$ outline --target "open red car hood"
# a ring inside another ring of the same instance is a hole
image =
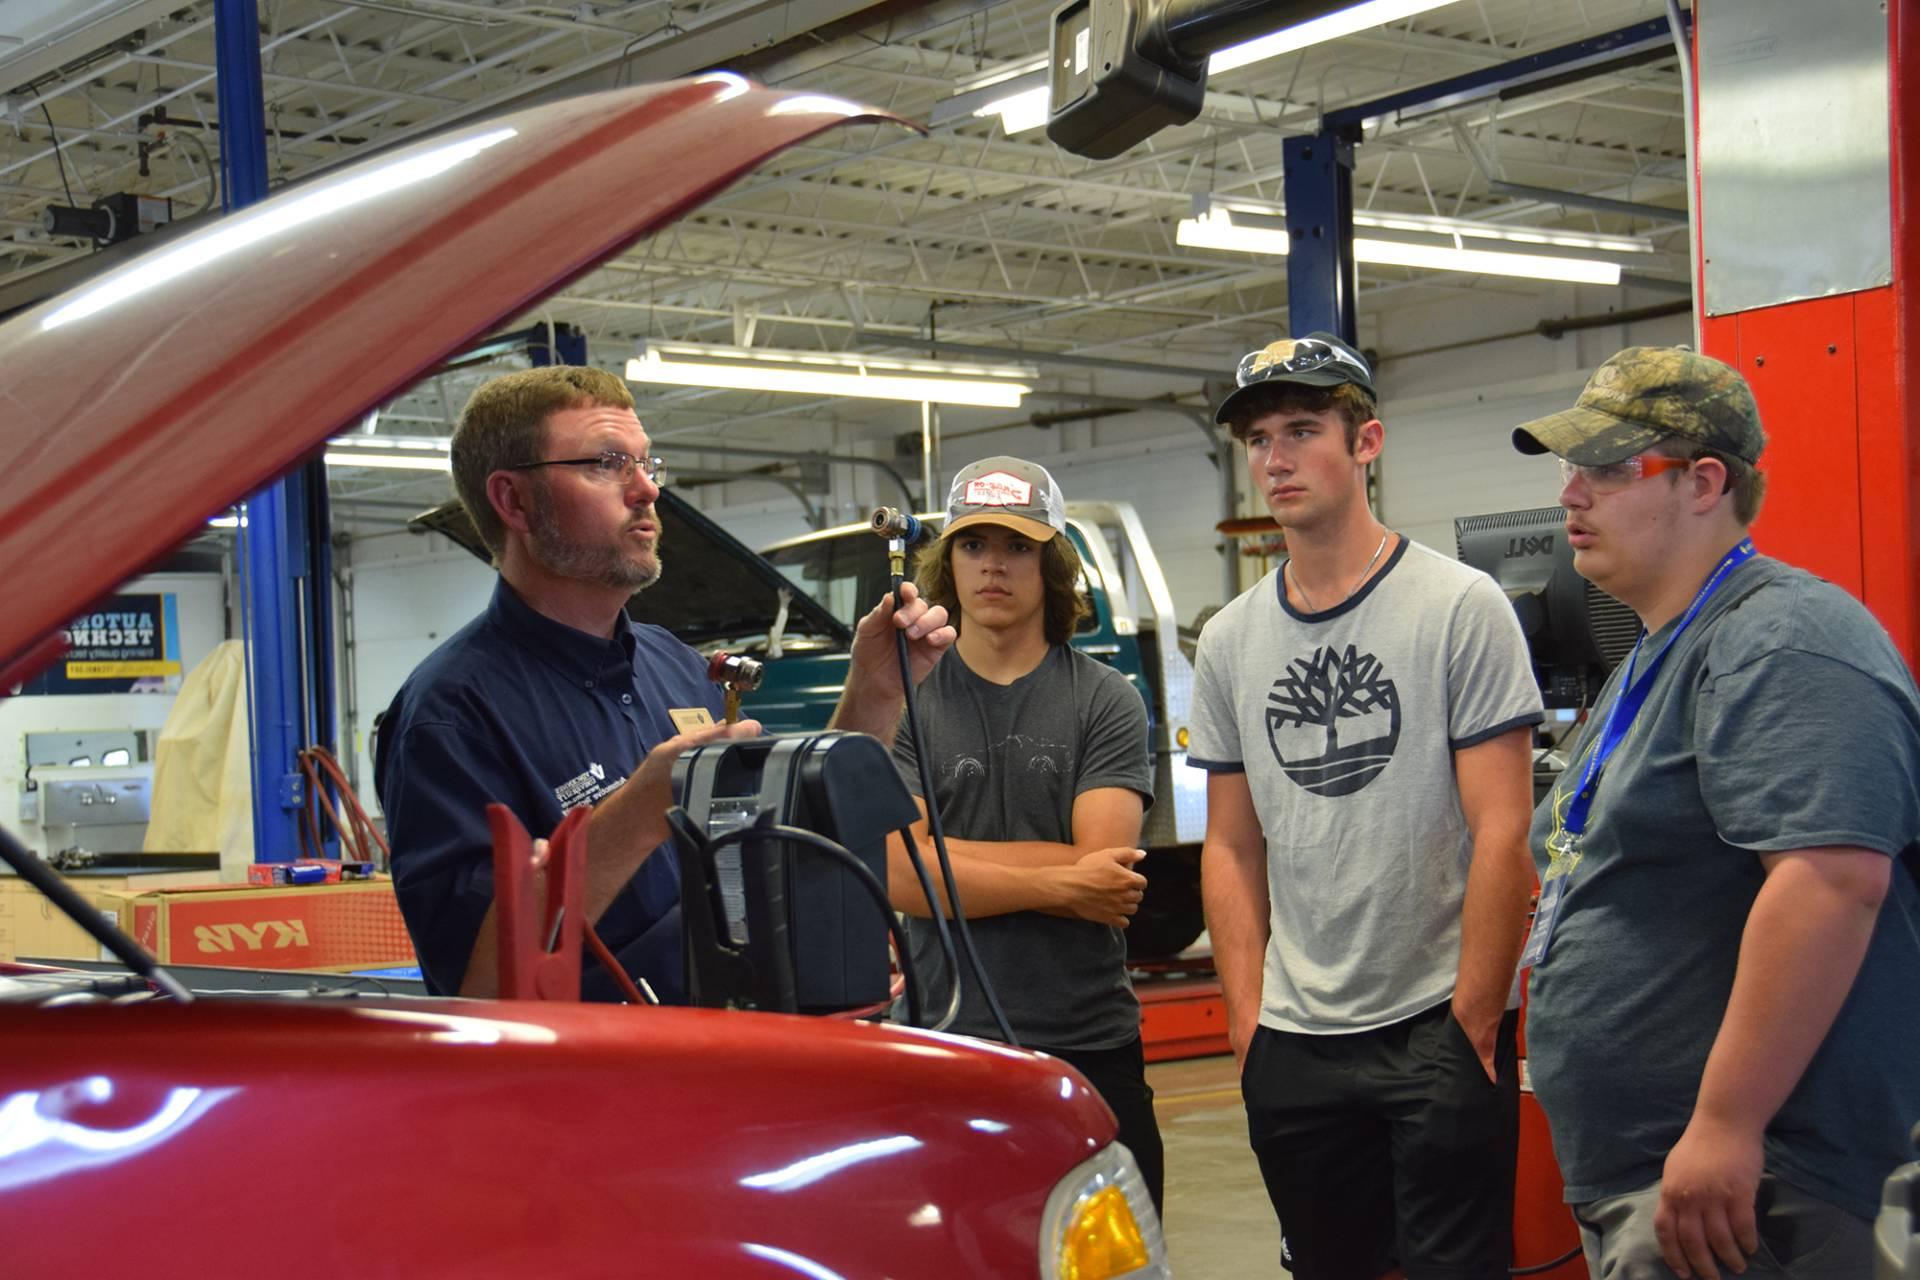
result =
[[[5,409],[0,428],[0,563],[7,575],[0,625],[0,689],[53,657],[48,637],[87,605],[194,533],[206,518],[254,491],[452,353],[700,202],[781,150],[842,122],[895,118],[827,96],[763,90],[732,74],[720,74],[549,103],[451,132],[296,186],[146,254],[0,326]]]

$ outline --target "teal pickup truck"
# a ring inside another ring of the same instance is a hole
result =
[[[668,489],[657,504],[665,573],[657,584],[634,596],[627,609],[634,620],[662,625],[699,650],[751,655],[766,664],[762,686],[743,700],[743,714],[760,720],[768,732],[817,731],[825,726],[845,681],[853,624],[890,588],[886,546],[863,522],[784,540],[756,553]],[[1176,622],[1172,596],[1137,513],[1125,502],[1069,502],[1067,531],[1081,555],[1092,616],[1083,620],[1073,645],[1122,672],[1140,693],[1148,709],[1156,795],[1142,834],[1148,890],[1128,933],[1130,957],[1137,962],[1168,959],[1192,944],[1204,927],[1199,887],[1199,847],[1205,824],[1204,777],[1185,766],[1193,675],[1188,644]],[[487,558],[460,505],[450,502],[414,520],[415,530],[438,532]],[[944,516],[929,513],[919,519],[936,531]]]

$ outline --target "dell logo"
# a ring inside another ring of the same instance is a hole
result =
[[[1509,538],[1504,558],[1510,559],[1552,553],[1554,546],[1554,539],[1551,534],[1541,536]]]

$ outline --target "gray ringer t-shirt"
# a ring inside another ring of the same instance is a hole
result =
[[[1451,997],[1457,974],[1461,911],[1473,845],[1454,783],[1453,752],[1544,718],[1522,631],[1507,597],[1488,576],[1411,541],[1402,541],[1384,570],[1342,605],[1310,615],[1288,604],[1279,570],[1224,607],[1202,631],[1196,667],[1189,763],[1209,771],[1245,771],[1267,844],[1271,934],[1265,958],[1261,1024],[1285,1031],[1327,1034],[1367,1030],[1400,1021]]]

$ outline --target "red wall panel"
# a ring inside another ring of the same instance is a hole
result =
[[[1920,421],[1914,396],[1920,391],[1920,256],[1916,255],[1914,220],[1920,216],[1920,127],[1902,130],[1902,119],[1920,119],[1920,16],[1890,5],[1891,118],[1894,275],[1891,286],[1704,319],[1703,349],[1741,370],[1753,387],[1770,440],[1762,461],[1770,485],[1754,533],[1762,551],[1826,577],[1862,599],[1888,631],[1910,665],[1920,669]]]

